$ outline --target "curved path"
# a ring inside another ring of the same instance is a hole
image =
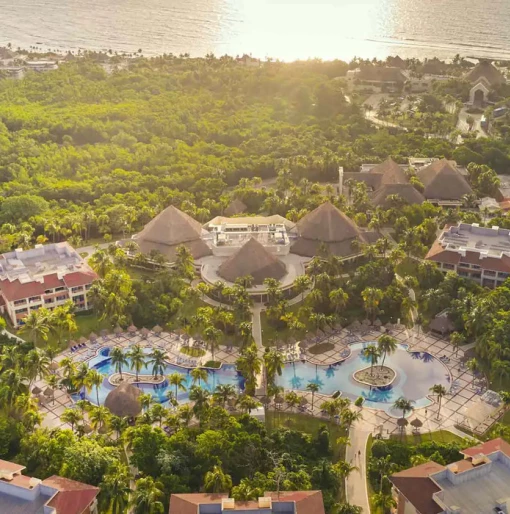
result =
[[[349,434],[350,444],[346,450],[346,461],[357,467],[346,479],[345,484],[346,499],[349,504],[360,506],[363,510],[363,514],[369,514],[370,510],[368,497],[367,482],[366,455],[367,440],[371,432],[370,428],[365,425],[362,420],[351,427]]]

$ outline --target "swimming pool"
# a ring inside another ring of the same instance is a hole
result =
[[[215,389],[218,384],[231,384],[240,389],[244,389],[244,378],[237,370],[235,365],[224,364],[218,369],[207,369],[208,375],[207,383],[199,384],[212,393]],[[103,404],[109,392],[116,388],[108,382],[108,377],[116,373],[109,357],[110,348],[106,347],[101,349],[99,354],[88,361],[89,367],[97,369],[101,373],[105,375],[105,379],[99,389],[99,403]],[[166,378],[163,383],[157,384],[146,383],[134,384],[141,389],[142,393],[150,393],[156,402],[163,403],[168,402],[166,394],[169,389],[175,394],[175,387],[168,384],[168,380]],[[180,403],[184,403],[188,401],[189,397],[188,391],[193,383],[190,373],[191,369],[178,366],[167,363],[163,374],[167,376],[173,373],[178,373],[182,375],[186,378],[186,391],[178,391],[177,399]],[[96,389],[94,386],[90,391],[86,392],[84,398],[97,405]],[[145,365],[140,372],[140,375],[151,375],[151,366]],[[135,373],[128,358],[128,366],[123,367],[122,372]],[[150,358],[149,355],[152,349],[144,348],[144,353],[147,354],[147,362]]]
[[[386,357],[385,364],[393,369],[396,373],[396,378],[391,385],[381,388],[366,386],[355,381],[352,376],[355,371],[370,366],[370,362],[362,355],[363,349],[373,343],[367,343],[357,343],[350,345],[351,354],[345,361],[329,366],[316,365],[308,362],[298,362],[286,364],[281,376],[277,378],[277,385],[282,386],[286,389],[306,390],[307,383],[313,382],[319,384],[321,393],[330,394],[341,391],[343,396],[353,400],[361,396],[365,399],[364,406],[384,410],[394,416],[402,415],[393,408],[393,404],[400,396],[414,401],[414,408],[426,407],[432,403],[428,397],[430,387],[436,384],[441,384],[448,390],[450,386],[450,373],[443,363],[427,352],[408,352],[406,344],[399,344],[395,353]]]

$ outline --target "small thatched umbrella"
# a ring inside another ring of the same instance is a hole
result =
[[[402,431],[409,423],[407,419],[400,417],[397,421],[397,425],[400,429]]]
[[[157,325],[154,327],[153,328],[153,332],[159,335],[160,334],[161,334],[163,330],[161,326]]]
[[[359,320],[355,320],[354,322],[350,324],[349,328],[352,329],[357,329],[361,327],[361,322],[360,324]]]
[[[85,337],[81,336],[79,339],[79,343],[82,344],[87,343],[87,339]]]
[[[73,340],[69,340],[68,345],[69,348],[73,348],[72,347],[77,345],[77,343]]]
[[[267,396],[261,396],[263,397],[259,398],[259,401],[266,407],[271,403],[271,399]]]
[[[418,418],[414,418],[410,423],[410,425],[414,427],[414,429],[419,430],[423,425],[422,421]]]
[[[95,342],[97,340],[98,336],[93,332],[92,331],[89,335],[89,339],[91,342]]]
[[[55,371],[59,369],[59,364],[56,362],[54,361],[50,363],[49,367],[51,371]]]
[[[146,339],[148,336],[150,332],[147,328],[143,327],[140,332],[143,338]]]
[[[131,334],[135,334],[137,331],[138,330],[136,326],[132,325],[130,325],[127,330]]]
[[[44,391],[43,395],[44,394],[47,397],[52,397],[54,393],[54,389],[48,386]]]
[[[108,330],[106,329],[102,329],[100,332],[101,337],[105,338],[108,334]]]
[[[115,335],[120,336],[120,335],[123,331],[121,327],[118,324],[114,329],[113,331]]]
[[[365,319],[362,321],[362,325],[367,326],[367,327],[370,326],[371,322],[369,321],[371,320]]]
[[[374,322],[374,326],[379,327],[383,326],[382,325],[382,323],[380,319],[378,317]]]
[[[274,401],[276,405],[280,405],[280,406],[284,403],[284,399],[281,395],[277,395]]]
[[[32,389],[32,393],[35,395],[39,395],[42,391],[42,389],[41,389],[37,386],[36,386]]]
[[[140,389],[128,383],[123,383],[108,394],[105,400],[104,405],[115,415],[121,417],[134,417],[141,413],[142,408],[139,399],[141,393]]]

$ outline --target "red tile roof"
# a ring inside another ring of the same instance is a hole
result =
[[[433,494],[441,491],[441,488],[433,482],[429,475],[445,470],[445,467],[434,462],[428,462],[421,465],[402,471],[391,476],[390,480],[398,491],[415,507],[419,514],[438,514],[444,510],[433,500]]]
[[[80,271],[69,273],[64,276],[64,280],[65,284],[69,287],[74,287],[81,286],[89,284],[98,278],[98,275],[92,270],[88,270],[86,271]]]
[[[45,485],[58,490],[59,492],[47,505],[55,509],[57,514],[82,514],[90,505],[99,493],[99,488],[55,475],[41,482]]]
[[[56,274],[46,275],[44,278],[44,285],[46,289],[50,289],[63,286],[65,285],[62,279],[59,279],[57,274],[55,273]]]
[[[9,281],[8,279],[0,280],[0,290],[7,301],[13,301],[22,299],[43,294],[46,288],[44,284],[39,282],[32,282],[22,283],[17,279],[13,281]]]
[[[11,473],[22,473],[20,472],[26,468],[24,467],[26,466],[15,463],[3,460],[0,460],[0,470],[5,471],[7,471]]]
[[[470,448],[460,451],[466,456],[472,457],[479,454],[489,455],[498,451],[503,452],[506,456],[510,457],[510,444],[500,438],[494,439]]]
[[[456,265],[460,260],[460,254],[452,251],[448,251],[444,249],[438,240],[436,240],[426,255],[425,259],[430,260],[437,262],[442,262]]]
[[[287,491],[283,492],[280,492],[279,497],[276,492],[266,492],[264,496],[270,496],[273,501],[292,502],[296,502],[296,514],[324,514],[325,512],[322,493],[321,491]]]

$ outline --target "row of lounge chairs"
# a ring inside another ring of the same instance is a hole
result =
[[[76,350],[77,351],[82,348],[85,348],[87,345],[87,343],[83,342],[71,347],[70,350],[73,354]]]

